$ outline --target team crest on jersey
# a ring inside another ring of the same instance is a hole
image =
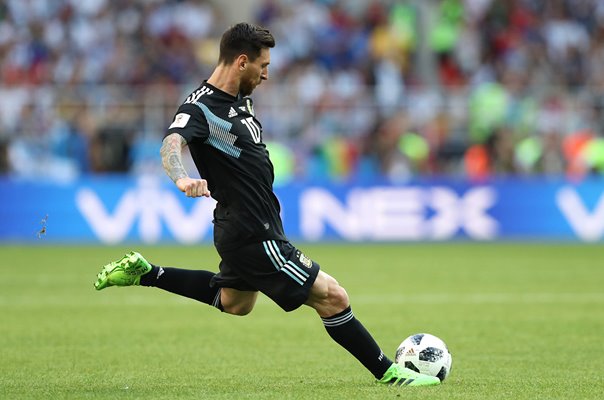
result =
[[[190,115],[186,113],[180,113],[175,116],[173,123],[169,126],[169,129],[176,128],[184,128],[188,122],[190,118]]]
[[[248,99],[250,98],[246,99],[246,104],[248,112],[253,116],[255,116],[255,115],[252,103],[250,99]]]
[[[304,255],[302,252],[301,253],[300,251],[298,256],[301,263],[306,267],[310,269],[312,266],[312,260]]]

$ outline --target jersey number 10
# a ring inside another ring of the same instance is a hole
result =
[[[255,143],[260,143],[261,139],[261,130],[259,126],[255,122],[253,117],[249,117],[241,120],[241,123],[246,126],[249,131],[254,142]]]

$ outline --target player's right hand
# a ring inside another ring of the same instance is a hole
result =
[[[210,197],[211,194],[208,188],[207,181],[203,179],[196,179],[185,177],[186,178],[181,178],[176,181],[176,185],[178,189],[185,193],[187,197]]]

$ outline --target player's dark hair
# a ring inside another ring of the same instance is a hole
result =
[[[219,64],[231,64],[239,55],[243,54],[247,55],[250,61],[254,61],[260,54],[262,48],[273,48],[276,44],[273,36],[267,29],[260,26],[247,23],[238,23],[230,28],[223,34],[220,44]]]

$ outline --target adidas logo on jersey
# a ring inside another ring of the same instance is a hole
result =
[[[238,115],[238,114],[234,108],[232,106],[229,111],[228,116],[230,118],[232,118]]]

